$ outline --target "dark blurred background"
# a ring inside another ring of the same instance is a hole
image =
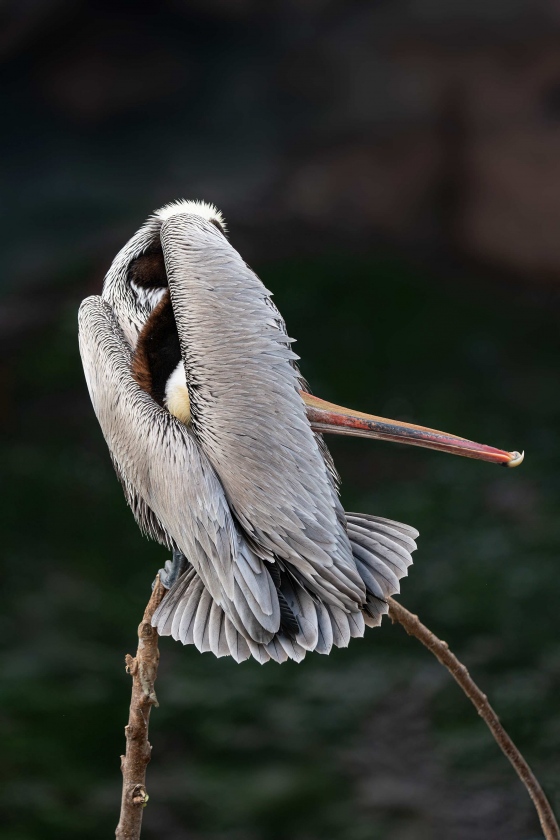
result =
[[[440,454],[361,440],[331,439],[346,508],[380,514],[417,525],[423,536],[400,599],[455,648],[487,693],[556,804],[560,808],[559,468],[557,360],[560,306],[560,3],[552,0],[416,0],[260,2],[253,0],[167,0],[159,3],[89,0],[8,0],[0,4],[2,233],[1,381],[3,598],[0,613],[1,836],[7,840],[92,840],[113,835],[120,798],[119,762],[130,692],[122,657],[135,649],[135,630],[165,551],[141,537],[127,509],[86,393],[77,347],[76,307],[85,295],[98,292],[113,255],[155,207],[179,197],[213,200],[226,214],[233,242],[273,291],[315,393],[348,405],[440,428],[508,449],[527,449],[526,464],[513,472]],[[154,748],[143,837],[161,840],[533,840],[541,835],[527,796],[479,718],[443,669],[399,627],[388,623],[327,658],[310,654],[303,664],[233,664],[164,639],[151,737]]]

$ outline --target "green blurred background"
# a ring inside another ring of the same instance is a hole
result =
[[[136,628],[165,551],[141,537],[122,496],[86,394],[77,347],[76,312],[82,297],[98,292],[113,255],[155,207],[178,197],[211,199],[225,212],[233,242],[273,292],[315,393],[346,405],[439,428],[528,455],[522,469],[510,471],[437,453],[361,440],[330,438],[346,508],[396,518],[420,528],[421,540],[400,599],[458,652],[560,809],[559,466],[557,366],[560,248],[560,14],[554,2],[315,2],[259,4],[250,0],[148,3],[36,1],[1,4],[3,247],[0,374],[3,590],[0,675],[0,836],[6,840],[89,840],[113,835],[120,799],[119,759],[131,690],[123,655],[134,651]],[[153,750],[143,836],[160,840],[534,840],[540,834],[528,797],[473,709],[434,659],[389,621],[343,650],[284,665],[228,662],[164,639],[151,732]]]

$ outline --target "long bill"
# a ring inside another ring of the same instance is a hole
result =
[[[515,451],[509,452],[425,427],[400,421],[393,420],[348,409],[326,401],[302,391],[301,395],[307,408],[307,416],[314,431],[371,438],[395,442],[437,450],[510,467],[515,467],[522,463],[525,454]]]

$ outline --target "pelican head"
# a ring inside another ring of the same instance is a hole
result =
[[[194,200],[179,200],[170,203],[155,211],[116,256],[104,280],[102,297],[110,303],[129,344],[134,348],[140,331],[168,288],[168,282],[164,254],[161,241],[161,230],[166,221],[177,215],[190,215],[209,222],[225,236],[227,231],[224,216],[213,204]]]

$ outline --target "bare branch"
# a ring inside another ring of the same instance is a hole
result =
[[[151,618],[167,591],[158,578],[138,629],[138,647],[136,657],[127,655],[125,660],[127,673],[131,674],[133,682],[128,724],[125,728],[126,744],[126,753],[121,758],[121,767],[123,782],[120,819],[115,833],[117,840],[139,840],[142,821],[143,810],[149,798],[145,787],[146,769],[151,757],[151,746],[148,740],[148,729],[151,706],[158,706],[154,687],[159,662],[158,633],[151,625]]]
[[[536,808],[544,835],[547,840],[560,840],[560,831],[549,801],[529,766],[503,727],[484,693],[477,687],[466,668],[449,649],[447,643],[438,638],[414,615],[392,598],[388,598],[389,608],[389,615],[393,621],[401,624],[408,634],[415,637],[432,652],[441,664],[445,666],[473,704],[489,728],[495,740],[512,765],[528,792]]]

